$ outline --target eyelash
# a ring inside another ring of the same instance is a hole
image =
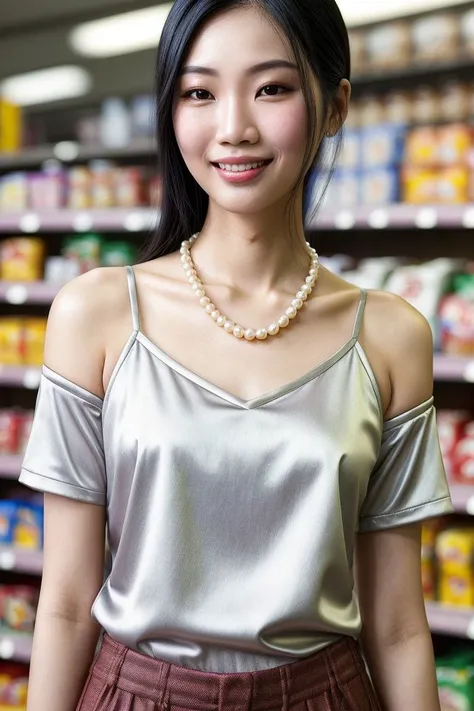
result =
[[[288,93],[292,91],[292,89],[286,86],[278,84],[266,84],[259,90],[258,94],[264,90],[270,88],[276,87],[282,91],[274,95],[270,95],[270,97],[279,96],[283,94]],[[212,94],[206,90],[202,89],[195,89],[185,92],[182,96],[183,99],[192,99],[199,102],[210,100],[208,99],[200,99],[194,98],[194,99],[192,95],[198,92],[203,92],[208,94],[212,97]]]

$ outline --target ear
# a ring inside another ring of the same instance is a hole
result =
[[[352,90],[351,84],[347,79],[343,79],[340,83],[333,101],[332,107],[329,113],[327,123],[327,132],[333,137],[340,129],[345,122],[347,117]]]

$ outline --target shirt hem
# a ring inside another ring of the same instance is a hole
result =
[[[105,493],[95,491],[84,488],[68,483],[59,481],[38,473],[33,472],[23,467],[19,477],[19,482],[31,488],[42,492],[55,494],[79,501],[103,506],[106,502],[106,497]]]
[[[454,508],[450,496],[447,496],[434,501],[428,502],[393,513],[389,513],[371,517],[365,517],[360,520],[358,532],[361,533],[393,528],[414,523],[438,516],[448,515],[454,513]]]

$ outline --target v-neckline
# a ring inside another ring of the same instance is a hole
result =
[[[228,402],[242,409],[251,410],[261,407],[299,389],[332,367],[353,349],[358,340],[357,336],[353,336],[347,341],[331,356],[320,363],[304,374],[293,380],[252,399],[247,400],[229,392],[205,378],[199,375],[182,364],[163,350],[146,336],[140,329],[136,331],[136,340],[149,352],[170,368],[188,380]]]

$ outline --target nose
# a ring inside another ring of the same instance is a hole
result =
[[[219,143],[224,144],[238,145],[242,143],[247,143],[254,144],[258,142],[260,135],[252,113],[243,100],[233,96],[221,102],[218,114],[218,123],[216,139]]]

